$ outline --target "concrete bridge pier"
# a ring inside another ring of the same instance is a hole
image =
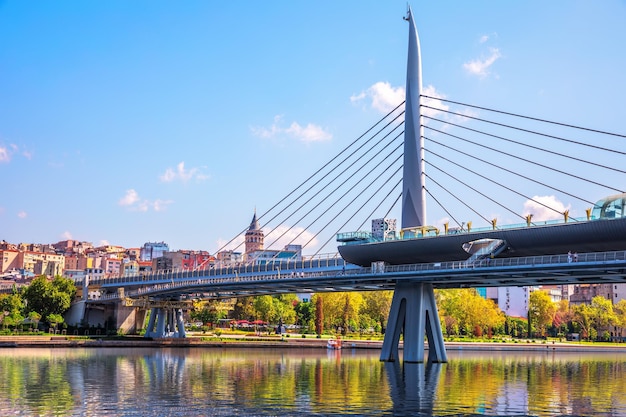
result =
[[[185,338],[186,336],[184,325],[182,308],[170,308],[160,307],[158,308],[152,308],[145,337],[160,338]]]
[[[114,314],[116,327],[121,334],[130,334],[135,333],[142,329],[145,320],[146,310],[141,308],[123,305],[125,303],[119,303],[115,306],[115,310]]]
[[[403,359],[405,363],[424,363],[425,335],[428,340],[429,351],[428,360],[435,363],[448,362],[432,284],[428,283],[398,283],[393,296],[387,329],[384,339],[380,359],[382,361],[395,361],[399,359],[398,350],[400,335],[404,334]]]

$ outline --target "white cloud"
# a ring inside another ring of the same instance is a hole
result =
[[[71,240],[73,239],[72,234],[68,231],[64,231],[66,232],[62,233],[61,238],[65,240]]]
[[[387,82],[377,82],[366,90],[357,95],[352,96],[350,99],[353,103],[357,103],[367,99],[371,100],[371,107],[382,114],[386,114],[392,110],[405,100],[405,91],[404,87],[393,87]],[[449,106],[442,101],[446,96],[436,90],[435,86],[430,85],[423,87],[422,94],[434,98],[422,98],[422,104],[435,108],[435,109],[424,107],[422,109],[422,114],[426,116],[434,117],[449,109]]]
[[[152,201],[145,199],[140,198],[137,192],[133,188],[126,191],[126,195],[118,201],[118,205],[129,208],[127,210],[134,211],[146,212],[151,209],[155,211],[165,211],[168,205],[172,204],[174,202],[171,200],[163,200],[159,199]]]
[[[554,196],[533,196],[532,200],[529,200],[524,203],[524,216],[532,213],[532,221],[543,221],[563,218],[562,213],[566,210],[570,210],[570,205],[566,206]],[[555,209],[553,210],[549,209],[548,207]]]
[[[291,227],[280,225],[270,234],[271,229],[264,228],[265,238],[265,245],[266,249],[276,249],[274,250],[283,249],[288,244],[304,245],[311,240],[307,247],[309,250],[319,243],[317,239],[313,237],[313,233],[299,226]]]
[[[166,200],[156,199],[152,204],[152,208],[156,211],[165,211],[168,205],[172,204],[174,202],[171,200]]]
[[[332,135],[324,130],[322,127],[310,123],[303,127],[296,122],[292,122],[289,128],[285,129],[285,132],[289,135],[306,143],[317,142],[322,141],[326,141],[332,139]]]
[[[477,59],[467,62],[463,64],[463,68],[472,75],[480,76],[478,77],[482,78],[488,77],[490,68],[501,56],[499,49],[495,48],[490,48],[490,54],[487,58],[483,59]]]
[[[478,42],[481,44],[483,44],[489,41],[493,38],[497,38],[498,36],[497,32],[493,32],[492,34],[487,34],[483,35],[480,37]]]
[[[243,233],[235,238],[232,242],[228,243],[229,241],[222,238],[218,238],[216,242],[217,246],[217,250],[231,250],[243,253],[245,248],[244,247],[245,239]]]
[[[102,246],[109,246],[110,244],[108,240],[104,239],[105,240],[100,240],[99,244],[97,245],[101,247]]]
[[[32,160],[33,154],[31,151],[24,150],[23,152],[22,150],[22,154],[26,159],[31,160]]]
[[[0,163],[6,163],[10,162],[11,157],[10,156],[9,150],[5,147],[4,146],[0,146]]]
[[[25,219],[27,217],[27,213],[24,211],[20,211],[19,213],[18,211],[17,217],[21,219]]]
[[[366,99],[371,100],[371,107],[381,113],[385,114],[391,111],[405,99],[405,87],[392,87],[390,83],[381,81],[372,85],[368,89],[350,97],[351,102],[356,103]]]
[[[176,180],[179,180],[185,183],[194,178],[198,181],[207,180],[209,176],[201,173],[201,168],[196,168],[186,169],[184,161],[178,164],[175,169],[168,167],[165,172],[159,177],[162,182],[172,182]]]
[[[32,160],[32,152],[25,150],[20,150],[20,147],[16,144],[11,143],[7,146],[4,145],[0,145],[0,163],[7,163],[12,160],[14,155],[21,155],[27,159]]]
[[[266,139],[271,139],[282,135],[307,143],[327,141],[332,139],[332,134],[320,126],[310,123],[305,126],[303,126],[294,121],[287,127],[283,127],[282,123],[283,117],[281,114],[274,117],[274,122],[269,128],[263,127],[252,127],[251,130],[254,135]]]
[[[133,189],[129,189],[128,191],[127,189],[125,196],[121,198],[118,202],[119,205],[124,206],[131,206],[139,201],[139,197],[137,192]]]
[[[444,112],[449,110],[449,106],[442,101],[446,96],[444,94],[440,93],[431,85],[423,88],[422,94],[433,98],[422,98],[422,104],[430,107],[422,107],[422,114],[425,116],[435,117],[438,116]]]

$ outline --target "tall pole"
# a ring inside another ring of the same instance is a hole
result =
[[[409,41],[407,69],[405,115],[404,154],[402,208],[402,229],[426,225],[426,214],[424,158],[424,142],[420,103],[422,91],[422,77],[420,43],[411,8],[409,6],[408,15],[405,19],[409,22]]]

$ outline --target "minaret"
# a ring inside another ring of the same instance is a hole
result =
[[[245,253],[248,254],[255,251],[259,250],[263,250],[264,246],[264,234],[262,230],[259,225],[256,214],[256,208],[249,228],[245,234]]]

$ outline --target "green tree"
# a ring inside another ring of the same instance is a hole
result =
[[[593,310],[590,305],[584,304],[580,304],[573,308],[574,315],[573,322],[577,324],[580,329],[582,338],[588,339],[591,337],[592,329],[597,335],[597,333],[593,327]]]
[[[261,296],[255,297],[253,304],[256,314],[262,321],[269,322],[275,315],[275,309],[274,302],[272,296],[268,295]]]
[[[312,302],[300,302],[296,304],[294,309],[296,317],[296,324],[300,326],[307,331],[312,329],[314,327],[315,307]]]
[[[617,333],[620,337],[624,338],[624,329],[626,326],[626,299],[622,299],[614,306],[614,310],[616,315],[616,323],[615,325],[617,329]]]
[[[46,321],[52,326],[56,329],[58,325],[64,323],[64,319],[62,315],[60,314],[51,313],[46,317]]]
[[[545,336],[547,327],[552,325],[556,313],[557,307],[548,294],[544,291],[534,291],[530,294],[529,303],[529,318],[539,332],[540,336]]]
[[[508,334],[513,337],[522,337],[527,336],[528,324],[527,320],[522,318],[512,317],[506,316],[506,326],[508,329]]]
[[[17,294],[0,294],[0,313],[5,312],[11,313],[16,311],[21,313],[24,308],[24,303],[22,298]]]
[[[393,293],[392,291],[372,291],[363,293],[362,296],[363,302],[359,314],[366,315],[379,324],[380,329],[384,332],[390,310]]]
[[[72,280],[56,276],[51,282],[44,276],[39,276],[33,280],[29,286],[23,291],[23,297],[26,302],[25,312],[29,313],[33,311],[37,312],[47,319],[52,314],[57,314],[62,315],[70,308],[72,300],[75,296],[76,290]]]
[[[298,299],[296,295],[292,293],[288,293],[273,297],[274,307],[274,317],[272,317],[272,322],[276,323],[281,322],[284,324],[294,324],[296,320],[296,316],[294,306],[298,303]]]
[[[209,323],[211,328],[221,319],[226,318],[228,307],[224,302],[217,300],[211,300],[207,301],[195,301],[193,304],[193,309],[190,313],[190,317],[194,320],[202,321],[202,323]]]
[[[16,293],[10,294],[0,294],[0,319],[4,328],[10,327],[14,328],[22,324],[24,318],[23,314],[24,308],[24,303],[20,295]]]
[[[618,322],[618,318],[613,309],[613,305],[611,301],[601,296],[597,296],[592,299],[591,307],[593,314],[593,321],[598,334],[606,335],[608,336],[603,336],[603,339],[610,340],[609,328]]]
[[[41,314],[37,312],[33,311],[31,311],[28,315],[28,317],[33,324],[34,322],[34,328],[37,329],[38,327],[38,325],[41,319]]]
[[[324,298],[323,305],[324,327],[328,327],[341,328],[342,333],[346,333],[349,327],[357,324],[359,319],[358,314],[363,301],[361,293],[355,292],[338,292],[336,293],[326,293],[318,296]]]
[[[493,301],[482,298],[475,289],[455,289],[453,290],[441,290],[437,291],[436,295],[438,302],[440,318],[442,317],[446,333],[450,335],[462,333],[463,334],[480,336],[484,334],[490,334],[494,328],[503,328],[506,319],[504,315]]]
[[[251,296],[237,298],[233,310],[232,317],[238,320],[253,320],[255,315],[254,307],[253,306],[255,297]]]

